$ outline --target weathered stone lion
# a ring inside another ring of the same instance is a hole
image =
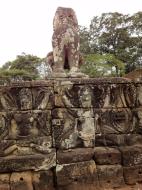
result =
[[[74,9],[68,8],[58,7],[55,14],[53,22],[53,27],[54,31],[52,39],[53,51],[54,64],[53,67],[53,72],[58,73],[62,73],[63,76],[65,74],[65,70],[67,70],[71,73],[73,73],[78,72],[79,62],[79,58],[80,56],[79,51],[80,43],[79,45],[78,25],[77,19],[74,11],[72,10]]]

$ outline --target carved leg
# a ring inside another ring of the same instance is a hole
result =
[[[69,77],[83,77],[87,78],[86,77],[88,78],[88,76],[83,73],[80,72],[79,67],[79,60],[80,56],[79,51],[79,47],[75,47],[77,46],[73,43],[71,43],[70,46],[69,51],[70,49],[68,57],[69,63],[70,68]]]
[[[79,64],[79,52],[75,46],[74,42],[73,44],[72,42],[69,47],[69,51],[68,58],[69,62],[70,70],[71,73],[78,72]]]
[[[55,47],[54,47],[53,51],[54,61],[53,72],[53,76],[58,77],[66,77],[66,74],[64,69],[64,65],[65,55],[63,48],[61,48],[57,46]]]
[[[55,77],[63,77],[65,76],[64,67],[64,56],[65,58],[63,44],[62,45],[60,36],[58,39],[57,37],[54,33],[53,35],[52,45],[53,47],[53,55],[54,61],[53,72],[52,76]]]

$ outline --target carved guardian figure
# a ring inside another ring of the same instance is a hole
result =
[[[78,71],[79,63],[79,59],[80,55],[79,51],[80,43],[79,45],[78,25],[77,19],[74,11],[72,10],[74,9],[68,8],[58,7],[54,17],[53,24],[54,31],[52,39],[53,50],[54,64],[53,68],[53,72],[58,73],[62,73],[63,76],[65,74],[65,70],[67,70],[71,73],[79,72]]]

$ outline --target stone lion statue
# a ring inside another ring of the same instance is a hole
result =
[[[66,75],[65,72],[67,70],[70,72],[68,73],[73,73],[78,72],[79,65],[80,61],[80,55],[79,51],[80,45],[79,41],[78,28],[78,24],[77,19],[75,13],[73,9],[69,8],[58,7],[55,14],[53,22],[53,27],[54,31],[52,39],[53,51],[53,55],[54,61],[52,61],[53,71],[55,73],[60,73],[63,75],[61,76]]]

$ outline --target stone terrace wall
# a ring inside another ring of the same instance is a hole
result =
[[[27,82],[4,84],[0,86],[0,190],[52,190],[56,189],[61,190],[92,190],[117,188],[142,182],[142,83],[137,83],[121,78],[110,78],[106,79],[52,79],[45,81]]]

